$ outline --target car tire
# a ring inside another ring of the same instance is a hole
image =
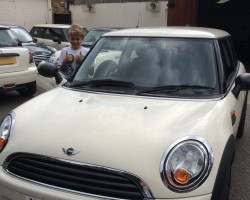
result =
[[[246,114],[247,106],[248,93],[247,93],[244,103],[242,110],[242,112],[239,125],[236,137],[239,138],[241,138],[243,136],[245,123]]]
[[[217,173],[216,179],[214,184],[214,188],[213,188],[211,200],[228,200],[229,198],[230,193],[231,175],[231,169],[234,158],[235,152],[235,138],[233,134],[231,134],[227,142],[223,152],[219,166]]]
[[[27,87],[26,88],[20,89],[17,90],[20,95],[24,97],[28,97],[33,96],[36,92],[37,91],[36,82],[32,82],[32,83],[27,84]]]
[[[222,190],[222,198],[219,200],[229,200],[230,191],[231,179],[231,165],[228,170],[227,176],[225,177],[226,181],[225,179],[225,184]]]

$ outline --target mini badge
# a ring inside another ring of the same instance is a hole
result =
[[[67,155],[70,156],[78,154],[80,151],[76,149],[69,147],[71,148],[62,148],[63,152]]]

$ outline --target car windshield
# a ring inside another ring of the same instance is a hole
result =
[[[14,37],[10,30],[8,29],[0,29],[0,47],[14,47],[18,46],[18,42]]]
[[[24,43],[28,43],[33,41],[33,40],[30,34],[25,30],[22,28],[15,27],[11,28],[11,30],[14,35],[20,42]]]
[[[113,81],[117,87],[117,81],[128,83],[135,88],[140,88],[140,93],[156,93],[177,92],[191,90],[213,90],[216,86],[217,81],[215,56],[214,52],[213,41],[206,39],[159,38],[119,37],[102,37],[91,51],[76,74],[71,85],[86,85],[98,81],[99,87],[103,82],[105,86]],[[120,85],[124,87],[125,84]]]
[[[90,48],[104,33],[108,32],[108,30],[90,30],[86,36],[85,37],[83,42],[82,43],[83,46],[86,47]]]

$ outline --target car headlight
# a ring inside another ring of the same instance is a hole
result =
[[[198,187],[205,181],[209,174],[211,170],[213,162],[213,155],[211,147],[208,144],[203,138],[195,137],[186,137],[177,141],[166,150],[162,159],[161,166],[161,176],[164,184],[172,190],[176,192],[188,192]]]
[[[15,121],[15,113],[13,112],[11,113],[4,118],[0,124],[0,153],[3,150],[7,143],[11,133],[12,132]]]

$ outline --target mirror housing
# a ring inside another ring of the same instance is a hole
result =
[[[236,79],[235,82],[235,86],[232,91],[232,92],[236,98],[238,98],[240,91],[246,91],[250,90],[250,73],[242,73],[244,74],[240,74]]]
[[[37,38],[33,38],[33,43],[37,43],[38,39],[37,41]]]
[[[56,84],[60,84],[63,79],[58,70],[58,67],[53,63],[47,63],[43,62],[45,63],[40,63],[37,68],[38,73],[43,76],[50,78],[51,78],[55,77],[56,83]]]
[[[59,43],[57,44],[61,44],[61,40],[57,37],[53,37],[53,41]]]

